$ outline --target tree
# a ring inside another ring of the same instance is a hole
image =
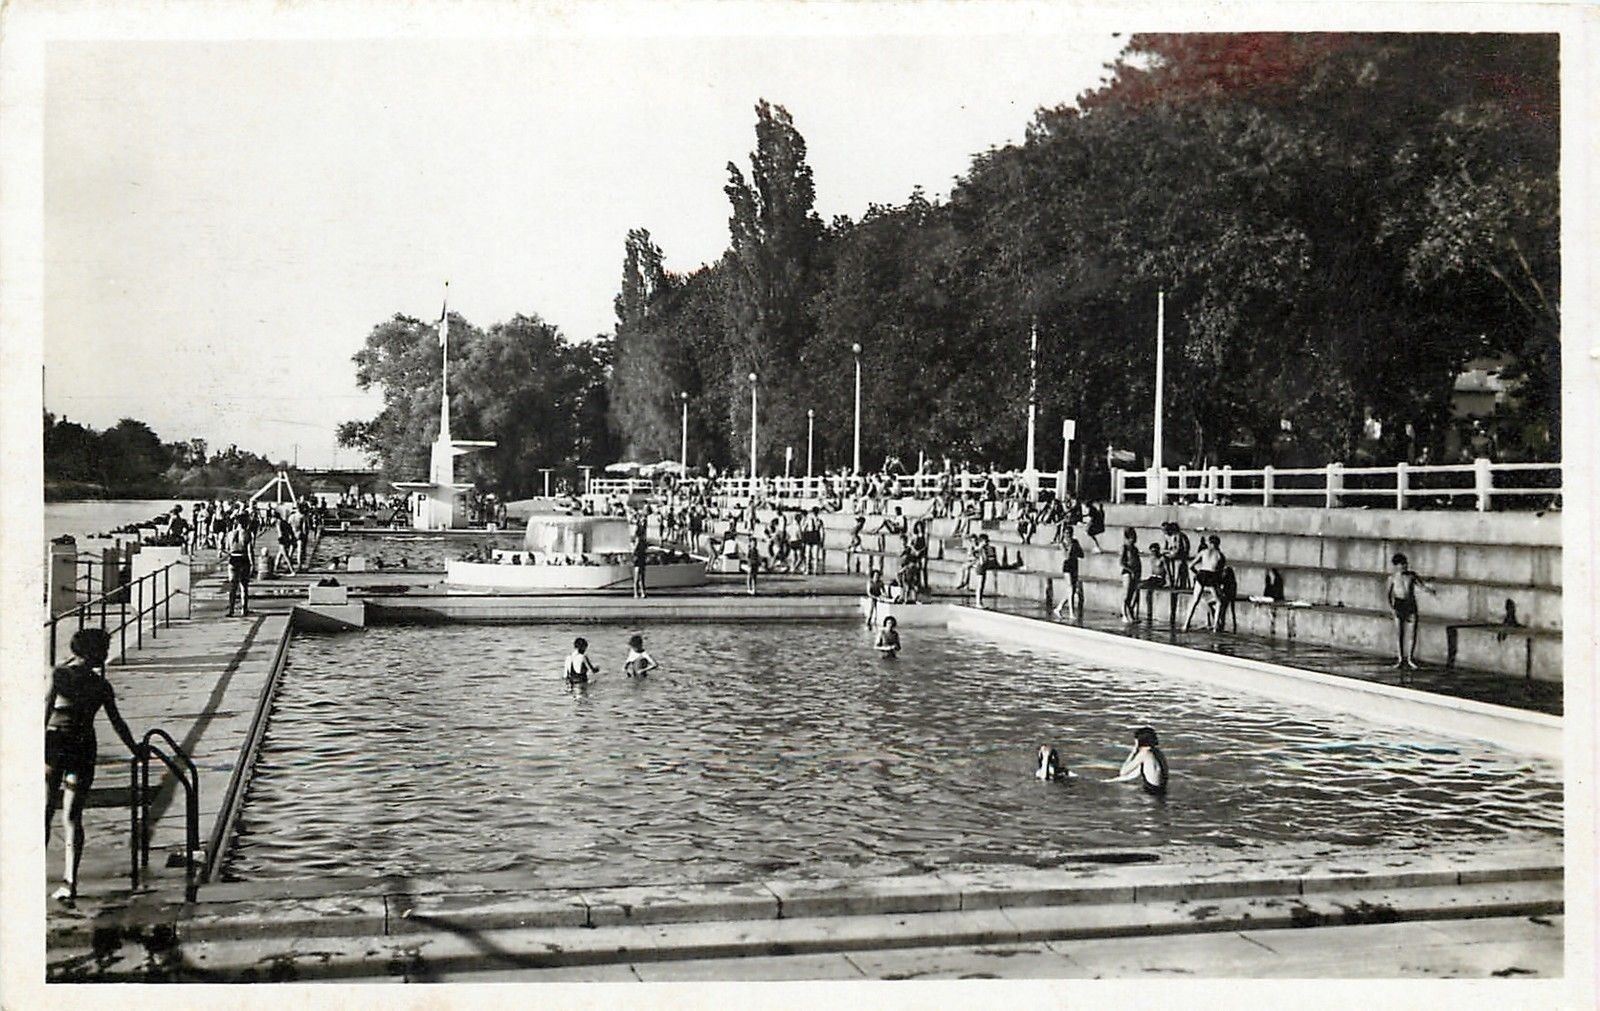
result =
[[[103,481],[108,487],[132,485],[158,480],[167,468],[169,462],[166,448],[153,430],[144,422],[130,418],[123,418],[114,426],[103,433],[100,440],[100,459]]]
[[[810,371],[802,353],[815,328],[808,308],[817,286],[816,268],[824,229],[813,208],[815,193],[812,171],[806,161],[806,145],[787,110],[762,100],[756,105],[756,143],[748,181],[736,163],[728,163],[728,184],[723,188],[732,206],[729,227],[730,312],[734,342],[729,378],[729,433],[749,431],[750,372],[756,374],[764,397],[758,429],[763,441],[757,452],[770,466],[779,448],[804,438],[804,385],[792,381]]]

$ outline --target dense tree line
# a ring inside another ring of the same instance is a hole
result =
[[[231,445],[214,453],[203,438],[165,443],[145,422],[127,417],[102,432],[47,412],[43,419],[44,478],[47,498],[207,498],[251,493],[286,465]]]
[[[514,498],[542,491],[540,468],[554,468],[568,478],[577,466],[610,462],[616,454],[609,435],[607,376],[611,367],[610,341],[572,342],[539,317],[520,315],[482,330],[452,311],[449,324],[451,427],[455,439],[496,440],[497,447],[458,458],[457,480],[476,482]],[[374,328],[354,359],[360,388],[381,388],[385,406],[374,419],[342,423],[338,431],[339,443],[365,451],[389,481],[426,479],[431,444],[438,435],[442,361],[437,324],[398,314]]]
[[[914,192],[902,205],[869,207],[859,218],[818,221],[803,137],[784,108],[760,103],[749,172],[729,164],[730,247],[718,261],[682,276],[667,272],[647,230],[629,233],[618,300],[609,414],[622,448],[639,460],[678,456],[680,392],[689,393],[691,461],[738,467],[747,459],[751,371],[759,375],[761,469],[781,469],[785,445],[804,455],[807,410],[815,411],[819,467],[849,465],[854,342],[864,347],[864,465],[917,452],[1018,467],[1024,442],[1030,327],[1038,327],[1042,466],[1060,459],[1060,419],[1076,419],[1081,460],[1092,465],[1109,444],[1149,453],[1157,292],[1166,292],[1167,463],[1396,460],[1445,445],[1454,377],[1473,358],[1500,359],[1519,396],[1498,422],[1503,455],[1548,458],[1559,453],[1558,73],[1553,35],[1135,35],[1099,89],[1035,114],[1023,142],[979,155],[943,203]]]

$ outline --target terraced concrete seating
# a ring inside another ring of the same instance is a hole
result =
[[[1561,554],[1558,517],[1388,514],[1356,510],[1250,509],[1112,506],[1098,554],[1080,529],[1077,535],[1088,551],[1080,565],[1086,608],[1116,613],[1122,604],[1117,545],[1130,525],[1143,551],[1162,538],[1160,522],[1175,517],[1193,540],[1216,532],[1237,576],[1241,595],[1234,608],[1239,631],[1288,642],[1297,640],[1392,656],[1396,645],[1394,622],[1384,592],[1392,554],[1401,550],[1436,593],[1422,593],[1418,657],[1429,663],[1549,680],[1561,680]],[[990,588],[1000,596],[1054,603],[1065,589],[1062,548],[1051,544],[1055,529],[1045,526],[1029,544],[1023,544],[1010,523],[972,523],[971,532],[987,532],[1004,568],[990,577]],[[826,562],[832,571],[864,572],[876,566],[890,579],[897,572],[902,537],[876,534],[883,517],[869,515],[862,547],[846,569],[846,546],[854,523],[852,514],[826,515]],[[965,538],[955,535],[956,519],[930,519],[928,579],[934,591],[954,590],[966,563]],[[1256,602],[1245,598],[1263,596],[1269,573],[1281,578],[1284,602]],[[1157,621],[1189,610],[1170,601],[1158,608]]]

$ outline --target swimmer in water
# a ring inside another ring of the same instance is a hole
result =
[[[628,677],[642,677],[661,666],[644,650],[644,640],[641,634],[633,634],[628,640],[629,652],[624,665],[624,671]]]
[[[588,643],[585,638],[579,637],[574,640],[574,650],[566,659],[564,668],[565,680],[569,685],[587,684],[590,674],[597,674],[601,672],[587,656]]]
[[[1041,744],[1038,751],[1038,763],[1035,774],[1036,778],[1044,782],[1063,781],[1076,776],[1062,767],[1058,750],[1054,746],[1047,744]]]
[[[1168,779],[1168,765],[1159,745],[1156,733],[1152,728],[1146,726],[1135,729],[1135,747],[1122,764],[1119,774],[1105,782],[1121,782],[1138,779],[1145,792],[1154,796],[1162,796],[1166,794]]]
[[[896,657],[901,646],[896,619],[892,616],[885,616],[876,642],[875,648],[887,657]]]

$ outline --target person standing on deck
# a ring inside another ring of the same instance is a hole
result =
[[[1221,602],[1219,594],[1223,570],[1227,565],[1226,557],[1220,549],[1220,539],[1215,535],[1211,535],[1202,542],[1202,546],[1193,563],[1194,590],[1191,605],[1183,626],[1183,631],[1188,631],[1194,614],[1202,599],[1206,599],[1208,604],[1207,629],[1215,631],[1221,608]]]
[[[1083,595],[1079,572],[1080,563],[1084,555],[1083,547],[1077,542],[1073,525],[1063,524],[1064,535],[1062,542],[1065,552],[1063,560],[1063,573],[1065,577],[1066,585],[1061,601],[1054,610],[1055,617],[1060,618],[1064,609],[1068,611],[1071,618],[1076,618],[1082,613]]]
[[[1407,556],[1397,552],[1392,558],[1393,571],[1388,578],[1386,586],[1386,597],[1395,619],[1397,639],[1397,659],[1391,667],[1398,669],[1404,665],[1414,669],[1418,668],[1415,658],[1417,639],[1420,624],[1416,593],[1419,586],[1431,595],[1437,595],[1437,591],[1409,568]],[[1411,632],[1409,650],[1407,650],[1407,627]]]
[[[642,536],[635,536],[632,553],[632,589],[634,598],[643,599],[646,595],[646,571],[648,563],[648,541]]]
[[[233,618],[236,606],[242,603],[242,614],[248,616],[248,597],[253,555],[253,549],[248,520],[241,515],[224,537],[223,549],[226,553],[229,575],[229,600],[226,616]]]
[[[1132,624],[1137,620],[1138,602],[1138,593],[1142,571],[1142,561],[1137,542],[1137,531],[1132,528],[1126,528],[1120,555],[1120,572],[1123,585],[1123,596],[1121,612],[1122,619],[1125,624]]]
[[[85,835],[82,817],[95,776],[98,746],[94,726],[95,716],[102,708],[119,738],[133,755],[140,749],[116,706],[114,692],[104,672],[111,636],[101,628],[82,628],[74,634],[69,645],[74,658],[52,672],[45,705],[45,774],[46,784],[45,839],[47,847],[57,807],[64,807],[66,839],[63,884],[52,896],[69,907],[75,903]]]

